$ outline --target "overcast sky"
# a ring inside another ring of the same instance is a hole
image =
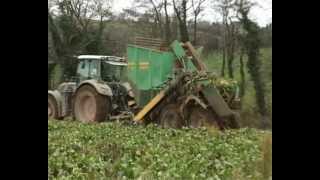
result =
[[[256,21],[260,26],[264,26],[269,23],[272,22],[272,0],[250,0],[259,4],[259,6],[255,6],[252,10],[250,17]],[[113,0],[113,11],[117,13],[121,12],[123,8],[132,8],[134,0]],[[211,5],[207,4],[208,8],[203,12],[201,20],[215,21],[219,21],[219,16],[217,16],[210,6]],[[207,0],[208,4],[211,0]]]

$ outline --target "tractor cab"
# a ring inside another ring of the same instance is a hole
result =
[[[77,75],[79,82],[83,82],[82,81],[91,79],[100,80],[107,82],[119,82],[125,80],[126,76],[127,66],[127,62],[125,62],[124,58],[113,56],[88,55],[82,55],[77,57],[78,61],[79,61],[77,71]]]

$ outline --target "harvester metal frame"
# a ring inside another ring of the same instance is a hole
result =
[[[190,42],[182,43],[175,41],[168,46],[160,40],[151,40],[147,38],[136,38],[136,45],[128,45],[128,56],[125,63],[125,59],[113,56],[94,56],[90,55],[78,56],[79,60],[94,60],[103,61],[109,58],[113,59],[109,63],[116,66],[128,65],[128,81],[124,82],[107,82],[101,79],[101,65],[96,66],[95,76],[88,75],[88,79],[80,79],[76,82],[67,82],[60,85],[57,90],[52,91],[48,91],[48,117],[49,115],[49,106],[56,108],[51,116],[58,119],[71,115],[85,122],[109,120],[127,118],[131,119],[137,123],[144,123],[155,122],[163,126],[176,127],[188,126],[197,127],[207,124],[218,126],[219,129],[239,127],[236,112],[230,109],[229,105],[220,94],[214,83],[215,75],[209,72],[197,51]],[[119,106],[121,111],[114,112]],[[234,99],[239,100],[236,94]],[[149,72],[149,75],[142,73]],[[150,78],[155,78],[152,82]]]

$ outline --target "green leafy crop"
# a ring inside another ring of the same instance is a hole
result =
[[[262,161],[263,157],[260,146],[261,138],[264,133],[253,129],[244,129],[221,132],[210,129],[184,129],[180,130],[168,129],[162,129],[153,125],[145,127],[143,126],[131,126],[118,123],[86,124],[74,122],[63,122],[50,120],[48,126],[48,169],[49,179],[210,179],[214,180],[223,179],[262,179],[262,174],[257,163]]]

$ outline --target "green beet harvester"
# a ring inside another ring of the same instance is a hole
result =
[[[48,117],[60,119],[70,115],[81,121],[90,122],[118,119],[122,117],[130,117],[131,120],[137,123],[155,123],[163,127],[171,128],[212,126],[221,129],[239,127],[238,120],[239,116],[236,112],[239,107],[238,88],[236,84],[230,82],[217,77],[214,73],[208,71],[205,65],[201,60],[197,50],[192,46],[190,42],[182,43],[175,41],[168,45],[161,40],[145,38],[136,38],[135,41],[127,46],[127,56],[125,59],[112,56],[78,56],[78,67],[76,80],[63,83],[55,90],[48,91]]]

